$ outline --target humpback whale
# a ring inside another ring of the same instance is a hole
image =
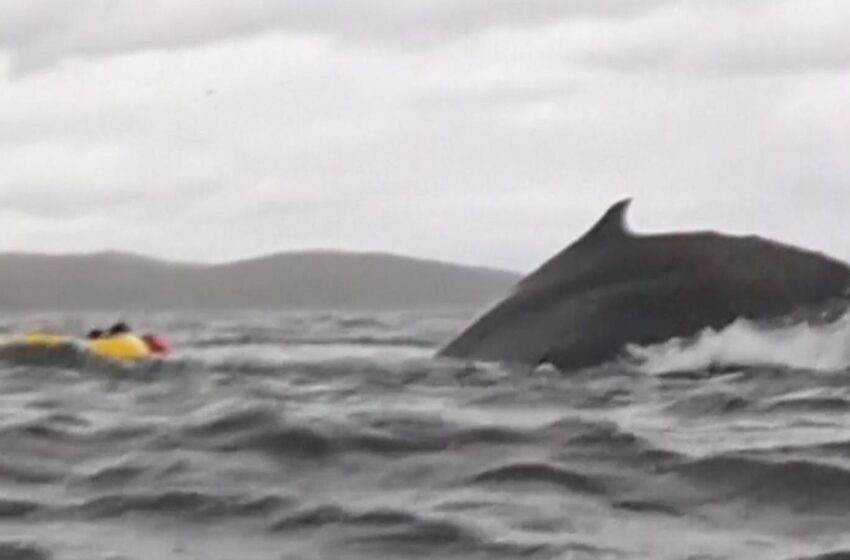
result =
[[[520,281],[506,297],[440,350],[439,355],[462,359],[539,365],[545,362],[563,370],[594,366],[618,357],[629,344],[647,345],[694,335],[707,327],[719,329],[740,318],[755,320],[778,318],[844,300],[850,286],[850,267],[824,255],[755,236],[732,236],[710,231],[643,235],[630,232],[624,220],[631,198],[614,204],[586,234]]]

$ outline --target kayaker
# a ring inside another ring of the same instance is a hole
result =
[[[117,336],[130,333],[132,330],[128,324],[124,322],[119,322],[110,327],[107,334],[109,336]]]

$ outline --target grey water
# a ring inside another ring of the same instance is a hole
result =
[[[792,329],[767,334],[741,324],[690,342],[636,350],[632,359],[584,371],[562,372],[434,359],[434,350],[471,320],[469,311],[359,313],[246,311],[139,315],[126,318],[164,334],[174,342],[175,354],[165,363],[127,369],[80,357],[58,361],[22,361],[0,354],[0,559],[393,559],[397,558],[666,559],[755,559],[850,558],[850,328]],[[0,331],[9,334],[46,325],[77,334],[115,318],[110,315],[18,314],[2,318]]]

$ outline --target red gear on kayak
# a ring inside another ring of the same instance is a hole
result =
[[[171,346],[169,342],[160,336],[152,334],[144,335],[143,339],[152,353],[160,355],[167,355],[171,350]]]

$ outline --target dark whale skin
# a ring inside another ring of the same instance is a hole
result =
[[[510,294],[439,351],[441,356],[472,360],[511,362],[534,365],[549,363],[564,370],[593,366],[614,358],[629,344],[651,344],[693,335],[707,327],[719,329],[742,317],[755,320],[776,318],[845,298],[850,286],[850,268],[842,262],[820,254],[754,236],[734,236],[711,232],[676,233],[641,235],[630,232],[625,225],[625,214],[631,201],[627,199],[614,204],[586,234],[519,282]]]

